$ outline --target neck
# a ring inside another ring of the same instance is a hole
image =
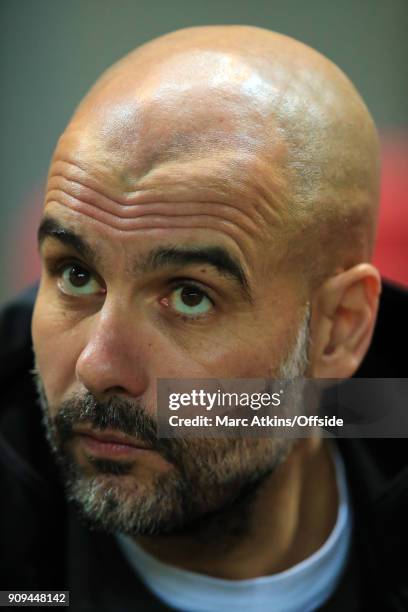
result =
[[[269,575],[283,571],[304,560],[322,546],[333,528],[336,520],[338,504],[338,497],[334,467],[326,439],[302,439],[296,444],[287,458],[259,487],[255,494],[250,494],[233,507],[213,517],[205,527],[182,534],[136,538],[140,545],[163,562],[195,572],[225,579],[240,580]]]

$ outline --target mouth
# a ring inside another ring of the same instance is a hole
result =
[[[150,453],[154,452],[153,448],[140,440],[135,439],[119,432],[94,430],[90,429],[74,429],[74,434],[78,436],[83,447],[86,452],[96,457],[111,458],[130,458],[137,455]]]

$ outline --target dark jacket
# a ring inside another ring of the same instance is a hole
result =
[[[144,587],[121,553],[114,538],[103,533],[91,531],[79,522],[75,513],[65,499],[45,438],[41,423],[41,416],[30,375],[32,360],[30,326],[35,290],[31,290],[3,309],[0,315],[0,379],[1,383],[0,426],[0,590],[70,590],[70,609],[76,611],[114,612],[166,610],[164,605]],[[383,612],[408,612],[408,489],[407,444],[405,439],[339,439],[339,447],[344,458],[354,514],[354,527],[351,554],[345,571],[337,590],[322,610],[329,612],[357,612],[379,610]],[[405,377],[406,369],[408,293],[388,284],[382,294],[379,319],[371,349],[357,375],[369,377]]]

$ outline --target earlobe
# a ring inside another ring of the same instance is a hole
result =
[[[370,264],[364,263],[337,274],[326,281],[317,291],[313,299],[312,324],[313,351],[310,359],[312,376],[318,378],[347,378],[353,375],[358,368],[368,349],[372,336],[377,314],[381,282],[378,270]]]

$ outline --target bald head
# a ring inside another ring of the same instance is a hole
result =
[[[262,532],[252,537],[252,524],[283,524],[269,515],[281,497],[303,489],[301,462],[306,461],[304,475],[315,469],[322,446],[319,432],[299,447],[281,436],[195,439],[174,449],[155,445],[159,413],[157,380],[266,379],[287,377],[344,378],[354,375],[369,345],[377,312],[380,280],[375,267],[365,262],[371,253],[377,196],[377,146],[375,128],[363,103],[348,79],[330,62],[302,44],[281,35],[252,27],[191,28],[165,36],[137,49],[106,72],[81,103],[60,140],[51,164],[39,237],[43,273],[33,316],[32,335],[45,413],[56,451],[69,473],[68,492],[96,527],[134,535],[180,532],[188,525],[188,537],[215,535],[211,529],[194,536],[196,524],[210,524],[227,509],[237,507],[265,482],[266,496],[259,505],[249,504],[247,540],[255,543],[256,557]],[[88,444],[94,430],[118,431],[148,444],[137,455],[111,453]],[[271,536],[272,548],[282,551],[282,559],[296,559],[291,550],[276,542],[274,530]],[[284,411],[303,415],[302,400],[290,398]],[[299,524],[291,520],[294,531],[285,531],[284,542],[296,541]],[[274,469],[288,457],[289,472],[280,472],[274,481]],[[60,435],[59,426],[69,414],[71,433]],[[260,576],[282,565],[268,562]],[[230,577],[221,554],[220,575]],[[228,564],[232,551],[221,542]],[[238,553],[245,560],[252,545]],[[109,468],[118,459],[120,470]]]
[[[86,169],[91,161],[94,173],[106,173],[105,182],[126,206],[128,197],[142,191],[154,190],[151,183],[162,182],[164,190],[169,175],[181,178],[176,190],[184,201],[187,183],[194,191],[196,201],[211,199],[222,204],[231,194],[242,199],[242,207],[254,207],[261,212],[253,221],[264,226],[258,230],[264,239],[286,257],[306,263],[311,278],[318,280],[337,268],[346,268],[370,258],[373,243],[378,195],[378,147],[375,126],[362,100],[346,76],[332,63],[314,50],[288,37],[258,28],[239,26],[187,28],[161,37],[135,50],[108,70],[95,85],[78,108],[59,143],[56,159],[68,149],[79,165]]]

